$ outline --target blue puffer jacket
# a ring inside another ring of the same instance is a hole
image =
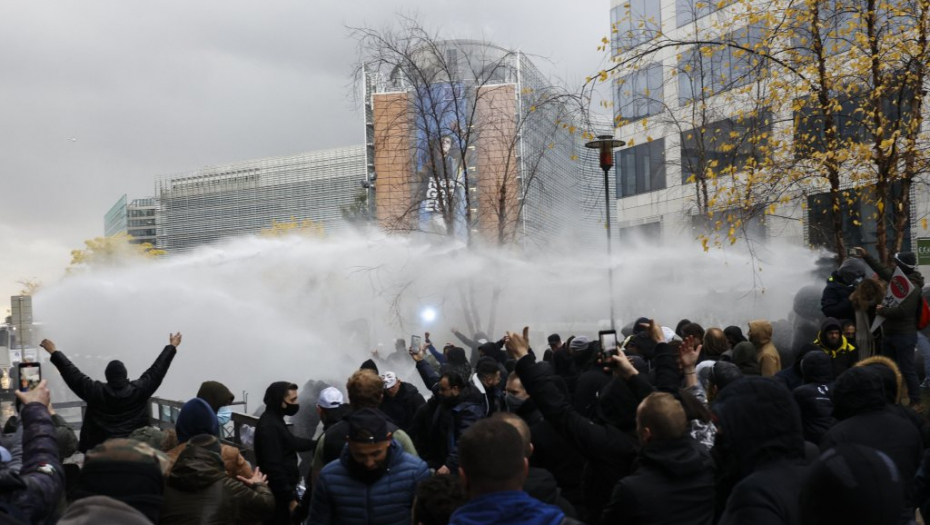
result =
[[[559,525],[565,523],[578,523],[567,520],[562,510],[555,506],[544,504],[522,491],[503,491],[485,494],[474,498],[454,512],[450,519],[450,525]]]
[[[318,482],[314,489],[310,514],[310,523],[316,524],[363,525],[408,525],[411,520],[411,509],[418,483],[430,476],[427,463],[405,452],[395,439],[390,446],[390,465],[387,472],[373,484],[369,485],[352,477],[348,468],[349,457],[347,448],[343,450],[340,460],[332,462],[322,469]]]

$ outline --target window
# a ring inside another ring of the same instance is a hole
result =
[[[726,119],[698,128],[686,131],[681,133],[681,161],[682,183],[692,183],[694,179],[705,175],[706,170],[710,169],[719,174],[727,174],[743,170],[752,162],[760,163],[768,156],[768,139],[771,133],[772,125],[771,113],[766,112],[759,116],[750,116],[739,119]]]
[[[659,0],[629,0],[622,5],[612,8],[611,13],[612,49],[614,54],[632,48],[657,36],[661,28],[661,9]]]
[[[617,153],[617,197],[622,198],[666,188],[665,155],[665,139],[658,139],[622,150]]]
[[[764,60],[755,53],[740,48],[762,52],[762,32],[759,28],[751,27],[736,31],[721,38],[721,45],[693,49],[689,52],[684,53],[681,61],[678,66],[679,102],[683,104],[702,96],[708,97],[735,88],[745,85],[757,79],[761,70],[765,65]]]
[[[676,0],[676,26],[680,27],[703,17],[723,7],[729,2],[726,0]]]
[[[615,123],[629,122],[660,113],[663,109],[663,70],[661,64],[655,63],[624,77],[618,81],[616,92],[616,108]]]
[[[873,254],[877,253],[877,242],[876,233],[877,217],[876,198],[873,187],[845,189],[840,192],[840,209],[844,242],[848,246],[862,246]],[[811,245],[835,248],[832,222],[834,213],[829,192],[808,196],[808,225],[809,241]],[[889,250],[893,242],[894,206],[889,206],[885,218],[886,228],[889,233]],[[893,182],[889,194],[895,199],[899,199],[902,191],[900,182]],[[909,235],[904,235],[901,251],[911,251],[911,239]],[[905,211],[909,221],[905,224],[905,231],[910,231],[909,212]]]

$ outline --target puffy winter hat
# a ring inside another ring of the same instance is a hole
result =
[[[899,522],[904,511],[903,490],[903,481],[893,461],[884,453],[858,444],[844,443],[825,451],[812,467],[801,494],[801,524],[834,525],[854,523],[858,525],[882,525]]]
[[[330,409],[340,407],[344,402],[344,398],[341,392],[336,387],[327,387],[320,392],[317,402],[317,406],[324,409]]]
[[[216,414],[207,402],[199,398],[193,398],[184,404],[178,416],[175,427],[177,432],[179,443],[185,443],[192,437],[201,434],[219,435],[219,426]]]
[[[384,389],[386,390],[394,387],[397,383],[397,378],[395,373],[391,371],[386,371],[381,377],[384,383]]]
[[[107,364],[105,371],[105,376],[108,383],[114,383],[124,381],[128,379],[128,373],[124,364],[118,360],[114,360]]]
[[[912,252],[899,252],[894,255],[894,258],[897,264],[902,267],[902,270],[908,271],[912,271],[916,269],[917,263],[916,255]]]

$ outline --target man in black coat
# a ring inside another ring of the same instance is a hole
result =
[[[801,414],[804,439],[814,444],[819,444],[825,433],[836,423],[833,416],[834,404],[831,396],[833,379],[831,360],[827,354],[817,351],[813,351],[806,354],[801,361],[800,366],[804,384],[794,389],[793,396],[798,405]]]
[[[148,370],[136,380],[129,382],[126,367],[121,361],[112,360],[105,369],[106,383],[94,380],[84,374],[49,340],[43,340],[40,344],[51,356],[50,360],[58,369],[69,388],[87,404],[80,435],[79,451],[84,453],[111,438],[128,437],[134,430],[147,426],[150,419],[149,399],[160,386],[180,345],[182,337],[180,332],[169,336],[169,343]]]
[[[707,525],[712,521],[714,513],[714,485],[713,462],[708,452],[688,434],[688,420],[681,404],[673,395],[665,392],[656,392],[648,396],[637,409],[637,431],[642,445],[633,474],[621,479],[615,487],[609,504],[604,511],[603,523],[631,525],[638,524],[663,525]]]
[[[413,384],[401,381],[394,372],[389,371],[381,376],[384,383],[384,395],[379,409],[398,427],[407,432],[412,424],[414,415],[419,408],[425,404],[425,400]]]
[[[256,427],[254,444],[257,465],[268,478],[268,485],[274,495],[276,504],[274,516],[271,520],[265,521],[266,525],[289,525],[291,521],[291,513],[297,506],[299,499],[296,489],[300,480],[297,452],[312,450],[315,444],[310,440],[293,435],[284,420],[284,416],[294,416],[300,408],[297,402],[297,385],[289,382],[275,382],[268,387],[263,400],[266,407]]]
[[[872,366],[852,368],[837,378],[834,390],[834,415],[840,421],[826,433],[820,444],[821,451],[842,443],[852,443],[866,446],[884,453],[894,462],[903,480],[905,510],[902,520],[912,521],[916,504],[913,500],[914,480],[923,455],[923,447],[920,432],[912,422],[894,411],[888,406],[881,375]]]
[[[854,258],[848,258],[836,271],[832,273],[822,294],[821,301],[821,310],[824,316],[845,320],[855,320],[855,311],[850,300],[850,296],[858,283],[865,275],[865,268],[861,261]]]
[[[716,500],[726,502],[720,521],[721,525],[753,524],[772,525],[786,525],[799,523],[799,504],[801,482],[807,474],[800,413],[790,391],[770,378],[756,377],[744,377],[722,389],[711,407],[717,418],[718,431],[713,452],[719,460],[716,468],[724,475],[718,477]],[[732,484],[732,491],[725,488]]]

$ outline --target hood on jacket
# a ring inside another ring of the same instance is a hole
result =
[[[152,525],[151,521],[143,514],[131,506],[112,498],[104,496],[93,496],[78,500],[69,505],[65,513],[57,523],[61,525],[91,525],[108,524],[135,525]]]
[[[234,401],[235,397],[229,389],[222,383],[215,381],[205,381],[202,384],[195,397],[202,399],[216,412],[222,407],[230,405]]]
[[[105,370],[105,376],[108,384],[113,387],[118,388],[124,386],[129,383],[127,370],[124,364],[118,360],[114,360],[109,362]]]
[[[294,389],[292,383],[285,381],[280,381],[271,384],[266,390],[263,400],[263,402],[266,406],[266,411],[278,414],[283,414],[282,402],[283,404],[288,391]]]
[[[879,410],[885,407],[887,403],[881,373],[873,366],[865,366],[861,367],[854,367],[843,372],[836,380],[833,391],[834,415],[838,420],[846,419],[862,413]]]
[[[208,434],[216,436],[219,434],[219,426],[216,414],[209,404],[201,398],[197,397],[186,402],[182,407],[177,419],[175,427],[177,432],[179,443],[185,443],[192,437],[201,434]]]
[[[627,385],[625,381],[617,380],[612,380],[602,389],[594,405],[592,419],[601,423],[611,425],[625,432],[629,432],[636,428],[636,412],[639,402]]]
[[[849,285],[853,285],[870,273],[871,270],[862,258],[850,257],[845,259],[837,270],[834,275],[839,276],[842,284]]]
[[[379,374],[379,370],[376,364],[373,359],[368,359],[364,361],[360,367],[360,370],[368,369],[373,371],[377,374]]]
[[[225,468],[220,455],[201,446],[187,446],[179,455],[172,468],[167,480],[168,486],[186,492],[196,492],[204,489],[226,476]]]
[[[656,466],[673,477],[688,476],[700,471],[713,468],[713,462],[707,450],[701,446],[687,434],[681,438],[664,441],[648,443],[642,447],[639,456],[640,463]]]
[[[749,335],[749,340],[759,348],[761,348],[772,341],[773,329],[771,323],[766,320],[760,319],[749,322],[749,326],[750,330]]]
[[[741,342],[747,341],[746,337],[744,336],[740,327],[736,326],[727,326],[723,331],[728,341],[732,347]]]
[[[878,371],[882,377],[882,381],[885,392],[886,401],[890,404],[900,405],[902,400],[907,398],[907,388],[896,362],[884,356],[873,356],[858,362],[853,366],[859,367],[863,367],[867,366]]]
[[[804,457],[804,442],[800,412],[791,392],[780,384],[768,378],[756,377],[746,377],[735,382],[720,391],[711,408],[720,429],[718,440],[724,447],[726,454],[732,454],[741,471],[741,477],[747,475],[763,463],[787,459],[794,460]]]
[[[741,372],[745,375],[761,375],[761,371],[759,363],[759,349],[752,343],[747,341],[737,344],[732,353],[733,363],[738,366]]]
[[[455,511],[449,521],[450,525],[559,525],[565,517],[563,512],[558,507],[542,504],[523,491],[502,491],[480,495],[472,499]]]
[[[830,357],[823,352],[817,351],[812,351],[806,353],[801,360],[800,368],[804,383],[828,384],[833,381],[832,361]]]

